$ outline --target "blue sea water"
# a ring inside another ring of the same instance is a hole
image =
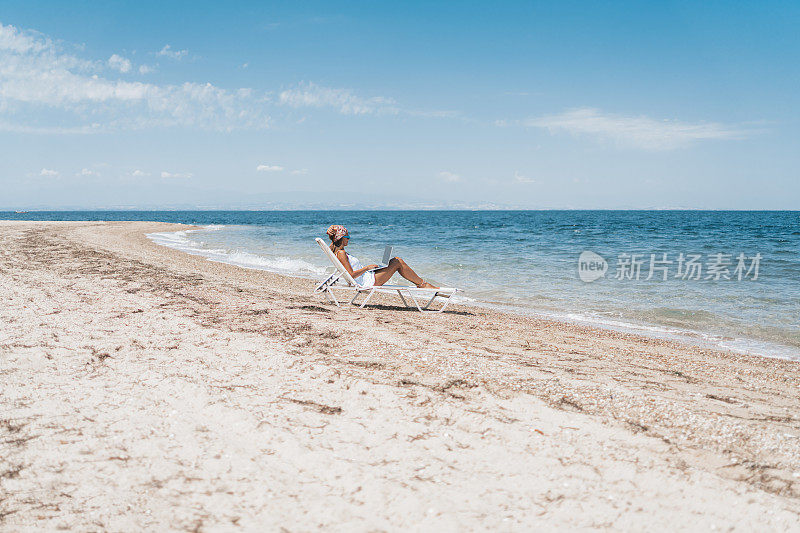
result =
[[[348,250],[365,264],[378,262],[387,243],[429,282],[465,289],[463,301],[663,337],[679,337],[689,341],[751,353],[800,359],[800,212],[644,211],[115,211],[0,213],[0,218],[36,220],[152,220],[200,225],[202,229],[152,235],[156,242],[215,260],[292,275],[319,279],[323,274],[327,262],[314,242],[331,223],[348,226],[352,238]],[[606,273],[593,281],[583,281],[579,273],[579,258],[586,250],[598,254],[597,269],[606,261]]]

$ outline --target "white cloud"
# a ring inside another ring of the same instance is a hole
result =
[[[188,50],[173,50],[169,44],[167,44],[158,52],[155,54],[158,56],[168,57],[176,60],[180,60],[188,55]]]
[[[132,67],[131,61],[127,59],[116,54],[114,54],[108,59],[108,64],[110,68],[117,70],[122,73],[126,73],[130,71]]]
[[[111,130],[179,126],[225,131],[237,129],[262,129],[267,127],[269,118],[264,107],[265,97],[253,94],[251,89],[225,90],[210,84],[188,83],[177,85],[159,85],[108,79],[100,76],[105,62],[86,61],[63,51],[61,45],[36,33],[23,31],[13,26],[0,24],[0,129],[7,131],[34,132],[93,132]],[[72,119],[71,128],[61,125]],[[91,124],[86,124],[86,117],[91,117]],[[16,117],[25,117],[23,123]]]
[[[331,107],[343,114],[361,115],[366,114],[396,114],[400,112],[393,99],[382,97],[363,98],[356,95],[351,90],[324,87],[308,82],[303,82],[294,88],[286,90],[279,94],[279,103],[297,108],[302,107]]]
[[[58,171],[50,169],[44,168],[42,168],[39,174],[40,176],[45,177],[58,177],[60,173]]]
[[[296,175],[304,175],[308,174],[309,170],[304,168],[302,169],[297,169],[292,171],[291,174]]]
[[[90,169],[86,168],[84,168],[75,175],[86,177],[95,176],[99,176],[99,173]]]
[[[439,173],[439,178],[448,183],[453,183],[457,182],[461,179],[459,175],[451,172],[443,171]]]
[[[72,135],[81,134],[90,134],[100,132],[100,125],[96,123],[84,126],[71,127],[27,125],[13,122],[0,120],[0,131],[19,133],[36,134],[46,134],[61,135],[68,134]],[[2,115],[2,109],[0,109],[0,115]]]
[[[466,122],[474,120],[464,117],[460,111],[444,110],[423,111],[415,110],[402,110],[402,112],[408,115],[416,117],[429,118],[459,119]]]
[[[48,39],[23,33],[18,30],[13,26],[5,26],[0,23],[0,50],[5,50],[19,54],[36,53],[45,52],[53,46],[52,41]]]
[[[145,177],[150,175],[150,173],[137,169],[132,172],[131,171],[131,176],[136,177]]]
[[[274,165],[266,165],[262,164],[257,166],[256,170],[259,172],[280,172],[284,170],[284,166]]]
[[[514,181],[518,183],[534,183],[535,179],[529,178],[523,175],[517,171],[515,171],[514,174]]]
[[[380,96],[372,97],[362,97],[357,95],[349,89],[335,88],[320,86],[310,82],[302,82],[294,87],[283,91],[277,96],[280,104],[296,108],[310,107],[317,108],[332,108],[340,113],[348,115],[400,115],[425,118],[464,119],[460,112],[447,110],[418,110],[401,108],[394,99]],[[305,121],[304,116],[298,123]]]
[[[304,82],[276,94],[248,89],[223,89],[208,83],[155,84],[119,78],[120,74],[131,73],[137,70],[130,60],[116,54],[105,60],[90,60],[78,57],[77,47],[57,41],[35,32],[0,23],[0,131],[48,134],[89,133],[150,128],[177,127],[221,131],[264,129],[269,126],[269,106],[276,105],[297,108],[328,108],[350,115],[403,115],[416,117],[453,118],[459,114],[449,111],[423,111],[400,108],[392,98],[359,96],[349,89],[337,89]],[[166,44],[156,55],[179,59],[187,56],[186,50],[174,50]],[[139,65],[138,74],[153,72],[153,66]]]
[[[586,135],[615,142],[619,145],[651,150],[662,150],[678,148],[699,140],[718,139],[744,139],[746,131],[716,123],[689,123],[672,120],[658,120],[643,116],[626,116],[603,113],[599,110],[591,108],[580,108],[566,111],[560,114],[530,119],[523,123],[528,126],[544,128],[550,131],[563,131],[577,135]]]
[[[190,178],[194,175],[190,173],[172,173],[164,171],[162,171],[161,174],[161,178],[171,179],[175,178],[176,179]]]

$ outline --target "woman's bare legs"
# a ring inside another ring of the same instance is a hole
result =
[[[374,271],[375,277],[375,285],[378,286],[382,285],[389,281],[392,276],[395,272],[399,273],[402,277],[410,281],[420,288],[438,288],[426,282],[418,275],[414,271],[411,267],[406,264],[404,260],[398,257],[394,257],[390,261],[387,267]]]

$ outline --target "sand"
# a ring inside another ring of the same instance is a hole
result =
[[[688,530],[800,530],[800,363],[724,352],[455,304],[444,314],[422,314],[400,308],[395,300],[376,301],[376,307],[338,309],[311,292],[313,282],[212,262],[152,244],[143,234],[181,228],[163,223],[0,223],[0,530],[180,530],[207,531],[409,530],[429,531],[561,529]]]

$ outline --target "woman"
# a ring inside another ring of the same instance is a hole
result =
[[[349,231],[342,225],[333,225],[328,228],[327,233],[332,242],[330,248],[334,254],[356,282],[365,287],[380,286],[389,281],[395,272],[399,273],[402,277],[412,282],[419,288],[440,288],[426,282],[420,277],[400,257],[393,257],[389,262],[388,266],[378,269],[378,265],[361,266],[359,260],[346,252],[344,248],[349,244]]]

